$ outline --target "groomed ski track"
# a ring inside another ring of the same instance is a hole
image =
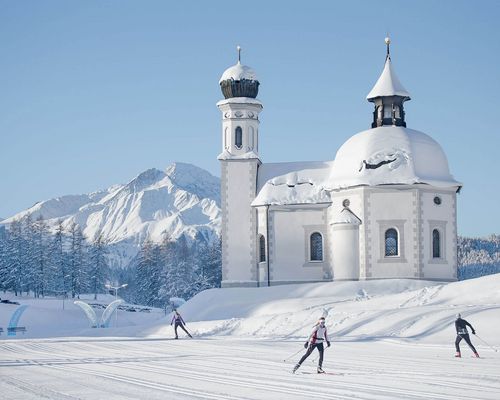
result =
[[[299,350],[303,343],[294,341],[270,341],[254,339],[234,339],[226,337],[213,337],[209,339],[180,340],[108,338],[104,339],[53,339],[7,340],[0,342],[0,391],[3,399],[50,399],[61,400],[84,399],[224,399],[229,400],[258,399],[443,399],[500,399],[500,356],[478,345],[482,359],[470,359],[467,346],[462,349],[464,358],[455,360],[452,342],[448,347],[426,344],[407,343],[390,340],[350,341],[346,336],[325,351],[324,369],[340,375],[291,374],[291,370],[301,353],[284,363],[282,359]],[[315,372],[315,364],[307,359],[299,371]]]

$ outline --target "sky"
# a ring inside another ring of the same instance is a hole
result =
[[[300,1],[254,1],[247,3],[233,1],[45,0],[0,0],[0,217],[6,218],[40,201],[63,195],[88,193],[131,180],[142,171],[154,167],[162,170],[174,161],[193,163],[220,177],[220,166],[216,158],[221,150],[221,115],[215,104],[223,98],[217,81],[225,69],[237,61],[236,45],[242,46],[242,62],[254,68],[260,81],[259,98],[264,105],[259,133],[259,149],[262,162],[333,160],[339,147],[351,136],[370,127],[373,106],[364,99],[382,71],[385,55],[384,37],[390,34],[392,66],[413,99],[405,105],[407,126],[425,132],[438,141],[446,153],[453,176],[465,185],[458,197],[458,234],[469,236],[484,236],[500,232],[498,155],[500,147],[499,119],[500,1]]]

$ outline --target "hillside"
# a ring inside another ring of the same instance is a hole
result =
[[[327,320],[333,335],[340,340],[373,340],[389,338],[407,341],[420,341],[438,343],[448,343],[454,336],[453,320],[459,312],[475,326],[485,340],[500,345],[500,325],[491,323],[500,319],[500,273],[480,278],[445,284],[439,284],[435,282],[408,280],[384,280],[349,282],[338,282],[298,285],[290,285],[266,288],[211,289],[198,294],[180,309],[199,335],[233,335],[247,337],[298,339],[307,336],[313,324],[323,313],[328,315]]]

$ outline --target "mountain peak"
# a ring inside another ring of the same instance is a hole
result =
[[[99,233],[108,243],[110,251],[109,258],[114,266],[126,266],[135,256],[142,242],[148,238],[154,241],[159,241],[166,235],[174,240],[183,236],[193,239],[201,235],[208,238],[216,237],[220,231],[220,180],[201,168],[189,164],[176,162],[169,165],[164,172],[153,167],[141,173],[124,185],[114,185],[106,190],[84,195],[70,195],[44,201],[1,222],[0,226],[9,223],[14,219],[29,215],[34,219],[43,216],[50,230],[54,231],[61,219],[64,226],[69,226],[74,222],[81,227],[85,236],[91,240]]]
[[[163,179],[167,175],[162,171],[155,168],[151,168],[141,173],[128,183],[126,186],[127,189],[132,192],[137,192],[143,190],[149,186]]]
[[[165,169],[165,173],[175,185],[182,189],[195,194],[202,198],[208,198],[215,199],[220,205],[220,180],[205,170],[192,164],[180,162],[174,162]]]

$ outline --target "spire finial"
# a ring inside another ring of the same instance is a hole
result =
[[[389,58],[390,60],[390,46],[391,40],[388,34],[385,39],[385,41],[387,48],[386,59]]]
[[[238,54],[238,63],[242,62],[241,61],[241,48],[238,44],[237,48]]]

